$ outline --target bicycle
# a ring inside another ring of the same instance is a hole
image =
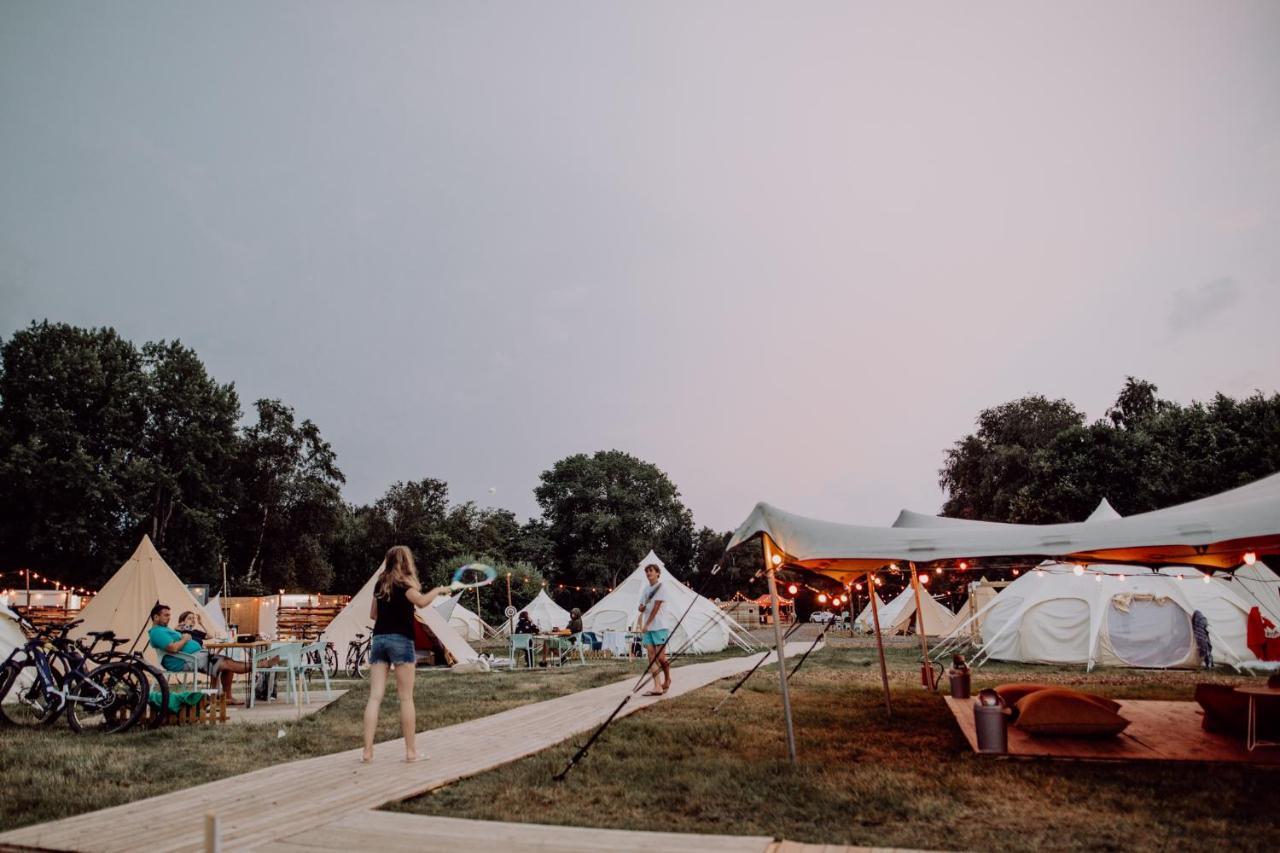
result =
[[[20,648],[15,648],[0,668],[0,721],[15,726],[48,726],[65,711],[69,727],[77,733],[90,729],[111,733],[124,731],[134,725],[144,710],[149,694],[146,672],[134,663],[116,662],[88,668],[91,662],[77,643],[67,637],[68,631],[80,624],[81,620],[41,631],[20,615],[20,624],[34,635]]]
[[[356,633],[356,639],[350,642],[346,659],[346,673],[353,678],[364,678],[364,669],[368,662],[368,658],[371,641],[371,637],[367,637],[362,633]]]
[[[312,651],[307,653],[307,664],[323,664],[326,674],[331,678],[336,676],[339,671],[337,653],[333,643],[327,642],[322,653],[318,651]]]
[[[169,702],[170,696],[169,674],[161,668],[153,665],[145,659],[144,653],[135,651],[123,652],[116,650],[130,640],[116,637],[112,630],[102,632],[90,632],[93,641],[85,651],[86,656],[95,663],[103,664],[115,662],[134,663],[143,668],[156,686],[147,691],[158,693],[159,710],[148,723],[149,728],[157,728],[163,725],[170,712]],[[95,651],[99,642],[108,642],[112,648],[102,651]]]

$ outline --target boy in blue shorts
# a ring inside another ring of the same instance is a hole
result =
[[[644,696],[661,696],[669,690],[671,683],[671,669],[665,646],[675,623],[675,619],[668,592],[661,580],[660,566],[651,563],[643,568],[649,584],[642,593],[639,606],[642,641],[649,659],[649,671],[654,674],[654,689],[645,692]],[[664,683],[659,686],[657,675],[660,668]]]

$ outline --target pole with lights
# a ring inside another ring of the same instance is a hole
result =
[[[764,537],[764,546],[767,580],[770,597],[781,691],[784,713],[786,739],[789,759],[794,766],[797,760],[791,706],[789,696],[785,658],[784,641],[780,624],[779,601],[775,572],[782,562],[782,556],[771,552],[769,539]]]

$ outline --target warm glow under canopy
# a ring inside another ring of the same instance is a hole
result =
[[[779,553],[787,565],[813,570],[843,581],[894,561],[933,562],[997,556],[1054,558],[1066,561],[1151,564],[1179,564],[1228,569],[1239,566],[1245,552],[1280,553],[1280,475],[1273,475],[1245,486],[1185,504],[1123,518],[1100,508],[1085,522],[1048,525],[1027,525],[945,519],[904,512],[894,527],[859,526],[811,519],[759,502],[728,543],[731,548],[758,536],[763,538],[766,558]]]

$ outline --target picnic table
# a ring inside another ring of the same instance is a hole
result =
[[[247,643],[225,641],[210,641],[205,643],[203,647],[212,652],[227,652],[228,657],[237,658],[236,651],[243,651],[251,668],[247,674],[247,687],[246,708],[252,708],[254,704],[254,689],[256,678],[256,657],[258,652],[268,649],[272,646],[271,641],[261,640]]]

